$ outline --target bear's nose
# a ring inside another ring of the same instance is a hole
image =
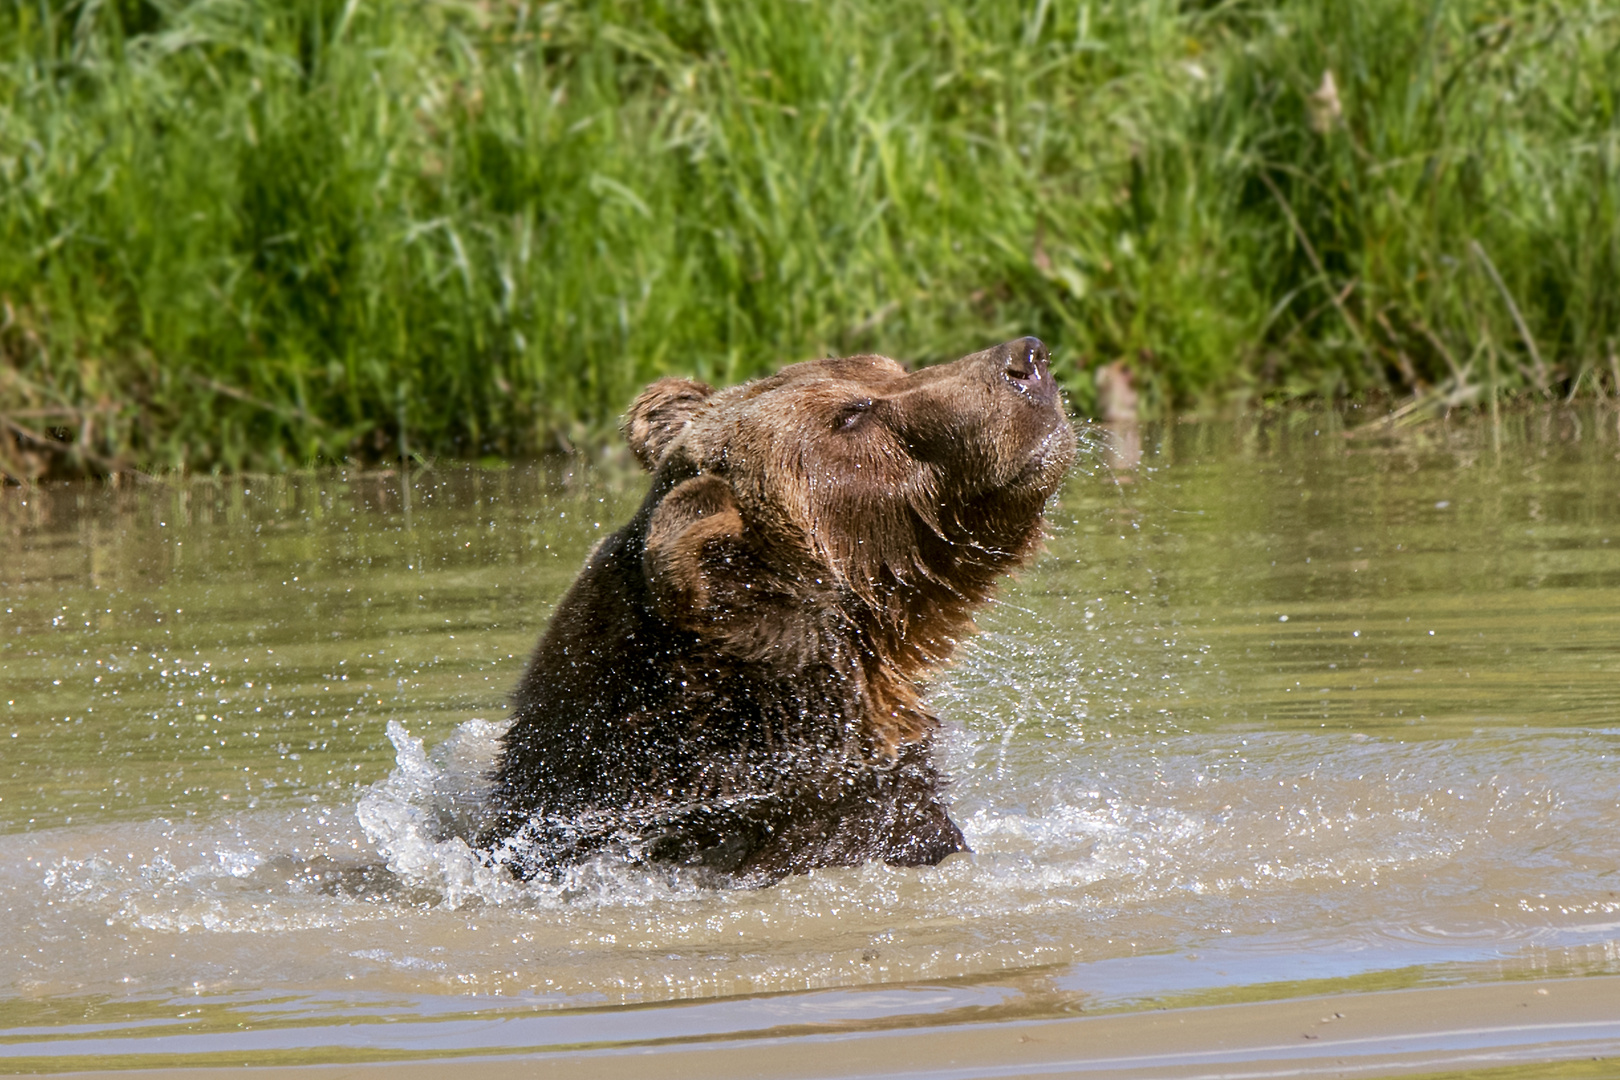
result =
[[[1004,374],[1019,389],[1044,397],[1051,393],[1052,383],[1049,370],[1049,354],[1045,344],[1035,337],[1026,337],[1007,344]]]

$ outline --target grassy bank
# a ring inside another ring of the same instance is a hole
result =
[[[1155,407],[1381,390],[1467,404],[1501,392],[1609,393],[1620,379],[1620,5],[1526,0],[1282,0],[1181,5],[1150,0],[888,0],[383,4],[365,0],[86,0],[6,4],[0,17],[0,468],[283,467],[323,458],[534,452],[594,438],[647,379],[672,371],[730,382],[815,353],[872,349],[932,361],[1026,332],[1052,343],[1080,410],[1094,406],[1093,367],[1123,359]]]

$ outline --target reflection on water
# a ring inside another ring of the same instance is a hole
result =
[[[195,1032],[198,1051],[294,1045],[242,1039],[241,1028],[412,1022],[407,1046],[438,1045],[413,1022],[563,1008],[549,1034],[511,1035],[504,1046],[583,1041],[579,1007],[822,990],[682,1015],[688,1031],[932,1012],[952,1017],[1192,994],[1213,988],[1377,978],[1489,978],[1517,972],[1620,970],[1620,448],[1613,411],[1518,415],[1499,434],[1473,424],[1346,438],[1332,414],[1293,413],[1262,423],[1142,428],[1139,462],[1103,441],[1055,508],[1049,553],[980,618],[982,633],[932,696],[946,720],[955,812],[976,852],[929,869],[830,869],[757,891],[713,892],[669,871],[590,862],[557,884],[517,883],[482,866],[464,845],[509,689],[548,612],[595,539],[630,515],[644,481],[613,469],[432,470],[412,477],[334,474],[0,492],[0,740],[0,1028],[37,1034],[0,1047],[4,1057],[135,1054],[144,1036]],[[636,1012],[641,1037],[666,1022]]]

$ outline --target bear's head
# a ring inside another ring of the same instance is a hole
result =
[[[889,748],[918,735],[927,721],[908,686],[947,656],[999,575],[1026,559],[1040,543],[1042,511],[1074,458],[1075,440],[1040,341],[1025,337],[946,364],[909,372],[890,358],[868,355],[797,363],[770,377],[718,392],[691,380],[668,377],[653,384],[633,403],[623,425],[631,449],[656,478],[643,517],[643,566],[652,603],[667,623],[701,637],[720,656],[795,670],[813,662],[848,664],[876,695],[893,720],[874,740]]]

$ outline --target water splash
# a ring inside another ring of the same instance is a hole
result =
[[[506,868],[504,859],[476,850],[470,842],[491,820],[488,798],[492,787],[490,777],[506,724],[476,719],[465,722],[445,741],[429,750],[396,721],[389,722],[387,733],[396,750],[396,766],[387,778],[363,792],[356,805],[356,818],[402,889],[424,901],[451,910],[478,904],[531,908],[639,906],[660,901],[697,898],[709,892],[697,872],[680,867],[644,865],[611,850],[566,868],[555,880],[518,880]]]
[[[412,737],[398,720],[389,720],[386,733],[396,750],[396,766],[389,777],[362,794],[356,808],[357,820],[386,863],[387,869],[410,886],[432,890],[452,911],[471,901],[509,904],[522,898],[522,890],[504,869],[489,865],[467,842],[485,822],[484,810],[490,785],[487,778],[505,726],[475,718],[463,724],[429,755],[422,740]]]

